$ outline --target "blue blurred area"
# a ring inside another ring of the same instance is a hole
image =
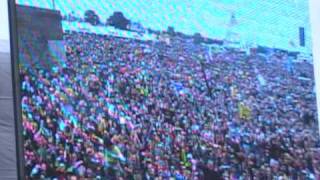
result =
[[[91,9],[95,11],[104,22],[114,11],[122,11],[126,17],[135,22],[139,22],[146,27],[158,30],[166,30],[168,26],[173,26],[176,31],[180,31],[190,35],[199,32],[204,36],[219,39],[225,39],[231,31],[237,35],[237,40],[246,45],[260,45],[302,52],[311,53],[311,43],[310,30],[308,1],[302,0],[241,0],[237,1],[233,0],[216,0],[212,1],[204,0],[151,0],[153,1],[137,0],[128,1],[120,0],[116,1],[110,0],[80,0],[55,0],[55,8],[61,10],[62,14],[67,14],[73,11],[81,17],[87,9]],[[53,8],[53,1],[47,0],[16,0],[20,4],[35,6],[47,8]],[[299,47],[299,35],[298,28],[303,26],[306,30],[306,47]],[[230,18],[233,13],[236,20],[236,25],[230,26]]]

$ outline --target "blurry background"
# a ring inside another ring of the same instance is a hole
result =
[[[130,1],[120,0],[116,1],[110,0],[93,0],[82,3],[77,3],[76,0],[16,0],[20,4],[60,10],[64,16],[72,13],[76,16],[82,16],[86,10],[94,10],[103,22],[112,14],[114,9],[121,10],[126,17],[134,22],[141,23],[144,27],[156,30],[166,30],[168,26],[172,26],[177,31],[192,35],[200,31],[202,36],[217,39],[225,39],[240,42],[241,46],[251,46],[258,45],[295,51],[311,54],[311,40],[310,19],[308,1],[304,0],[258,0],[260,1],[246,0],[179,0],[164,1],[162,0],[142,1]],[[204,9],[209,9],[215,12],[204,11]]]

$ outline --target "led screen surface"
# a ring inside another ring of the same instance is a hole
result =
[[[152,1],[136,0],[132,1],[86,0],[17,0],[16,5],[19,54],[19,85],[23,134],[24,175],[26,179],[68,179],[86,178],[91,179],[263,179],[283,178],[296,179],[319,178],[320,157],[316,98],[310,30],[308,1],[298,0],[293,1],[267,0],[251,1],[247,0],[187,1],[182,0],[164,1],[156,0]]]

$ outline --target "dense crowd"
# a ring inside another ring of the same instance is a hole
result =
[[[64,65],[54,66],[50,69],[40,68],[21,68],[22,90],[22,114],[24,130],[25,168],[27,179],[37,179],[46,177],[61,179],[67,178],[112,179],[168,179],[173,178],[178,180],[191,179],[320,179],[320,146],[317,125],[316,99],[314,89],[313,67],[310,62],[294,62],[290,71],[288,71],[287,55],[273,53],[266,58],[256,55],[247,55],[231,50],[209,53],[207,47],[177,37],[172,39],[170,44],[75,32],[64,32],[67,59]]]

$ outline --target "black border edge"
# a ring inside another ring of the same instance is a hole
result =
[[[22,180],[24,179],[24,166],[23,131],[21,111],[21,107],[20,102],[21,102],[20,91],[20,87],[19,64],[18,38],[17,27],[17,16],[15,0],[7,0],[8,6],[9,17],[10,47],[11,62],[12,80],[13,93],[14,119],[15,129],[16,151],[16,159],[17,175],[17,179]]]

